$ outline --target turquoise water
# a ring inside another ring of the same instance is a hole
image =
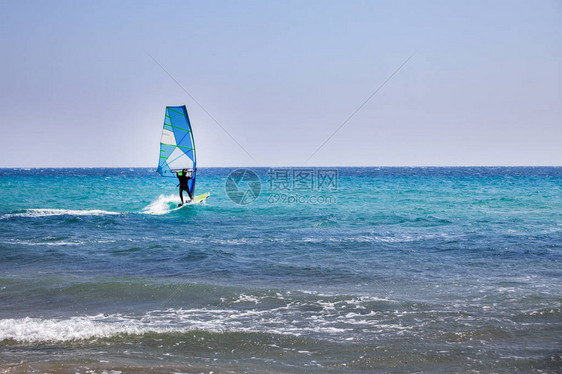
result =
[[[200,169],[196,194],[211,192],[207,202],[174,209],[179,201],[174,180],[161,178],[152,169],[0,169],[0,367],[18,372],[202,372],[298,373],[353,372],[559,372],[562,364],[561,282],[562,236],[562,168],[338,168],[337,188],[298,190],[292,185],[282,191],[274,190],[268,169],[254,169],[262,183],[258,199],[243,206],[230,200],[224,188],[231,169]]]

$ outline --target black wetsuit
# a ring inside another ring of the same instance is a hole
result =
[[[188,182],[192,177],[186,173],[177,173],[177,177],[180,183],[179,185],[180,193],[180,197],[182,197],[182,191],[186,190],[189,196],[191,200],[193,198],[188,186]],[[183,202],[183,197],[182,200]]]

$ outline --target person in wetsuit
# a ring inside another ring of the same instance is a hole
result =
[[[187,169],[183,169],[181,172],[177,172],[176,175],[180,183],[179,184],[179,191],[181,202],[182,203],[177,206],[181,206],[184,204],[183,193],[184,189],[188,193],[190,201],[194,198],[193,197],[189,189],[188,185],[188,181],[193,178],[194,171],[192,171],[188,173]]]

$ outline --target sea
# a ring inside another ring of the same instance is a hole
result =
[[[530,373],[562,373],[562,167],[353,167],[341,168],[199,168],[195,194],[211,193],[207,200],[177,208],[179,198],[175,178],[165,178],[146,168],[0,169],[0,373]]]

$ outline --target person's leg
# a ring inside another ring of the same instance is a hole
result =
[[[183,190],[180,186],[179,192],[181,201],[182,206],[184,202],[183,197]]]
[[[192,194],[189,189],[186,190],[189,196],[190,200],[190,201],[194,199],[193,198]]]

